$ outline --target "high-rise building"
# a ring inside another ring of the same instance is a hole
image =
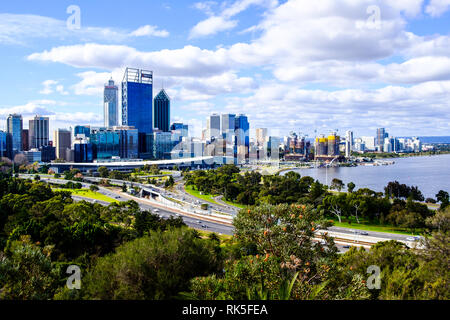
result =
[[[101,128],[92,130],[90,139],[92,144],[93,148],[94,159],[105,160],[120,156],[120,134],[112,129]]]
[[[315,141],[315,155],[316,157],[327,156],[328,154],[328,140],[324,135],[320,135],[322,136],[317,137]]]
[[[29,147],[32,148],[38,149],[42,146],[49,146],[49,117],[43,117],[36,115],[33,119],[29,120]]]
[[[234,114],[222,114],[221,119],[221,132],[223,137],[228,137],[226,136],[234,134],[235,128],[235,121],[236,115]]]
[[[153,132],[153,158],[158,160],[165,159],[171,159],[171,153],[173,149],[178,142],[173,139],[172,133],[168,132],[163,132],[161,130]]]
[[[372,136],[364,136],[362,137],[361,138],[363,145],[364,143],[365,149],[366,150],[371,151],[375,151],[376,149],[376,138]],[[363,151],[365,150],[360,150]]]
[[[74,137],[77,138],[89,138],[90,136],[91,129],[90,126],[84,126],[78,125],[74,127]]]
[[[237,148],[236,152],[239,161],[243,160],[248,161],[249,159],[249,152],[250,140],[249,131],[250,127],[248,117],[240,113],[235,119],[235,140],[236,138],[235,144]]]
[[[11,148],[10,147],[11,153],[9,157],[14,158],[15,155],[21,151],[22,151],[22,139],[23,121],[22,116],[17,114],[10,114],[7,119],[7,132],[9,135],[9,137]]]
[[[9,157],[8,147],[7,142],[8,138],[7,140],[8,133],[4,132],[5,131],[0,131],[0,157]]]
[[[56,159],[56,148],[52,146],[48,145],[49,146],[40,146],[42,147],[38,150],[41,152],[41,161],[44,162],[50,162]],[[65,158],[67,158],[66,156]]]
[[[86,163],[93,162],[94,158],[93,153],[93,147],[91,143],[87,140],[85,139],[77,139],[74,143],[74,162],[79,163]]]
[[[163,88],[154,99],[153,106],[153,128],[157,128],[163,132],[170,132],[170,98]]]
[[[138,148],[138,130],[133,127],[125,126],[117,126],[112,129],[119,134],[119,154],[120,158],[125,159],[136,159],[139,157]]]
[[[378,128],[377,130],[376,143],[376,147],[377,151],[383,152],[384,148],[384,144],[385,138],[389,137],[388,136],[388,134],[385,130],[385,128]]]
[[[257,128],[256,131],[256,140],[257,146],[263,146],[267,138],[268,134],[268,129],[266,128]]]
[[[345,147],[346,157],[350,157],[352,153],[354,145],[354,142],[353,131],[349,130],[345,132],[347,133],[346,134]]]
[[[218,138],[222,135],[220,134],[221,130],[221,122],[220,115],[216,114],[211,114],[207,119],[207,123],[206,140],[210,141],[214,138]]]
[[[23,129],[22,132],[22,150],[24,151],[28,151],[29,149],[29,130],[27,129]]]
[[[187,124],[179,123],[173,123],[170,128],[170,131],[171,129],[172,133],[176,133],[180,135],[182,137],[188,137],[189,135],[189,127]]]
[[[59,159],[68,161],[67,157],[66,156],[66,150],[71,148],[71,132],[70,130],[62,129],[58,129],[54,131],[54,145],[56,149],[56,158]]]
[[[328,156],[339,156],[340,154],[339,147],[340,141],[340,137],[334,132],[328,136]]]
[[[122,84],[122,126],[134,126],[139,131],[139,157],[144,158],[150,158],[153,150],[147,150],[148,141],[146,141],[147,135],[153,133],[153,110],[152,106],[153,102],[153,72],[149,71],[131,68],[127,68],[125,72]]]
[[[112,79],[110,79],[104,88],[104,126],[108,128],[118,125],[118,88]]]

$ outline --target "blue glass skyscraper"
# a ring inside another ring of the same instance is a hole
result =
[[[91,134],[91,141],[93,149],[94,158],[102,160],[110,159],[113,157],[120,157],[120,135],[118,132],[108,129],[103,128],[98,130],[93,130]]]
[[[249,160],[249,148],[250,144],[249,129],[249,124],[248,117],[240,113],[235,119],[235,139],[236,153],[238,157],[242,160]]]
[[[152,107],[153,95],[152,87],[153,81],[153,75],[152,71],[147,71],[138,69],[128,68],[127,67],[122,84],[122,125],[127,126],[133,126],[137,129],[139,133],[152,133],[153,131]]]
[[[17,114],[10,114],[7,119],[7,133],[9,134],[11,143],[11,153],[10,158],[14,158],[15,155],[21,151],[22,151],[22,137],[23,123],[22,116]]]
[[[153,112],[153,128],[157,128],[163,132],[169,132],[170,126],[170,99],[166,92],[162,89],[154,99]]]

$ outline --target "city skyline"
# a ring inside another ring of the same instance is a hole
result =
[[[154,96],[163,88],[171,99],[171,121],[189,124],[191,135],[199,137],[206,126],[206,116],[213,113],[247,114],[253,128],[268,128],[272,135],[283,136],[292,131],[305,133],[312,137],[315,131],[326,134],[338,127],[341,136],[350,129],[360,136],[371,135],[378,127],[386,127],[393,136],[427,136],[448,135],[450,80],[449,34],[449,6],[437,1],[405,1],[397,5],[380,0],[370,12],[371,1],[356,1],[352,4],[335,5],[332,1],[324,1],[321,8],[309,8],[301,1],[238,1],[221,4],[210,2],[167,1],[150,4],[136,0],[126,13],[136,19],[120,19],[122,4],[114,4],[108,17],[102,17],[102,0],[95,4],[79,0],[81,22],[80,29],[68,29],[66,21],[70,16],[65,10],[71,3],[62,1],[53,7],[27,3],[26,18],[21,0],[13,4],[7,3],[0,5],[0,45],[4,52],[14,51],[14,57],[0,59],[0,66],[8,76],[1,80],[0,91],[5,98],[0,110],[0,116],[5,118],[11,113],[22,113],[25,126],[37,114],[50,118],[50,135],[57,129],[83,124],[100,127],[103,122],[103,86],[112,78],[119,86],[126,66],[155,71]],[[370,19],[379,8],[380,19]],[[311,30],[303,33],[297,30]]]

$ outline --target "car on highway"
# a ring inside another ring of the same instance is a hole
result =
[[[199,219],[197,222],[198,224],[202,224],[202,223]]]
[[[365,231],[362,231],[358,234],[363,235],[369,235],[369,233]]]
[[[203,226],[201,227],[206,229],[208,227],[205,225],[201,225]]]
[[[416,241],[419,240],[415,237],[407,237],[406,240],[411,241]]]
[[[348,249],[352,246],[349,245],[344,245],[343,248]]]
[[[158,213],[159,211],[159,209],[154,209],[153,211],[154,213]]]

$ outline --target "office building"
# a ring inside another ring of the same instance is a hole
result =
[[[8,140],[10,141],[10,158],[13,159],[16,154],[22,151],[22,139],[23,121],[22,116],[17,114],[10,114],[7,119],[7,132],[9,136]]]
[[[239,162],[244,161],[248,161],[249,159],[250,135],[249,137],[250,127],[248,117],[240,113],[235,119],[235,144],[237,148],[236,152]]]
[[[119,134],[119,157],[122,159],[136,159],[139,157],[138,146],[138,130],[133,127],[127,126],[117,126],[112,129]]]
[[[163,88],[154,99],[153,106],[153,128],[161,130],[163,132],[170,132],[170,98]]]
[[[131,68],[127,68],[125,72],[122,84],[122,126],[134,126],[139,131],[139,157],[146,159],[151,156],[152,151],[145,148],[150,144],[146,139],[147,135],[153,133],[153,110],[152,106],[153,102],[153,72],[149,71]]]
[[[376,144],[376,151],[383,152],[384,150],[384,144],[385,138],[389,137],[388,136],[388,134],[385,130],[385,128],[379,128],[377,129]]]
[[[235,123],[236,115],[234,114],[222,114],[221,117],[221,132],[223,137],[226,138],[231,135],[234,135],[235,128],[236,122]]]
[[[48,145],[49,146],[40,146],[42,147],[38,150],[41,152],[41,161],[44,162],[50,162],[56,160],[56,148],[52,146]],[[70,159],[66,160],[69,161],[69,160]]]
[[[106,160],[111,159],[114,157],[120,157],[120,134],[114,130],[105,128],[101,128],[92,130],[90,140],[92,144],[94,159],[102,160]]]
[[[174,133],[178,134],[182,137],[188,137],[189,135],[189,127],[187,124],[179,123],[173,123],[170,128],[171,132]]]
[[[315,139],[315,154],[316,158],[319,157],[328,156],[328,139],[323,135],[321,135]]]
[[[92,143],[85,139],[77,139],[74,143],[74,162],[79,163],[90,163],[94,161],[93,147]]]
[[[345,148],[345,153],[347,158],[351,156],[353,150],[354,144],[354,142],[353,131],[349,130],[347,132],[346,130]]]
[[[29,120],[29,147],[33,149],[38,149],[42,146],[46,146],[49,145],[49,118],[47,117],[35,116],[33,119]]]
[[[89,138],[90,136],[91,129],[90,126],[84,126],[78,125],[74,127],[74,137],[77,138]]]
[[[374,137],[364,136],[362,137],[361,138],[362,141],[361,141],[364,145],[365,146],[365,150],[370,151],[375,151],[376,149],[376,138]]]
[[[256,131],[256,142],[257,146],[263,146],[267,138],[268,134],[268,129],[266,128],[257,128]]]
[[[3,157],[9,157],[9,153],[7,141],[8,141],[8,133],[3,131],[0,131],[0,158]]]
[[[63,160],[68,161],[67,157],[66,156],[66,150],[71,148],[71,132],[70,130],[62,129],[58,129],[54,131],[54,143],[56,150],[56,158],[59,159]]]
[[[111,78],[104,87],[104,126],[108,128],[118,125],[118,88]]]
[[[160,130],[153,132],[152,137],[153,159],[158,160],[171,159],[171,153],[174,148],[178,143],[178,141],[174,140],[172,133],[168,132],[163,132]]]
[[[36,162],[42,162],[42,159],[41,152],[39,149],[33,148],[28,151],[23,152],[29,164],[32,164]]]
[[[206,140],[211,141],[217,138],[221,137],[221,122],[220,115],[216,114],[211,114],[207,119],[207,125],[206,132],[205,136]]]
[[[29,130],[27,129],[23,129],[22,132],[22,150],[24,151],[28,151],[29,149]]]

